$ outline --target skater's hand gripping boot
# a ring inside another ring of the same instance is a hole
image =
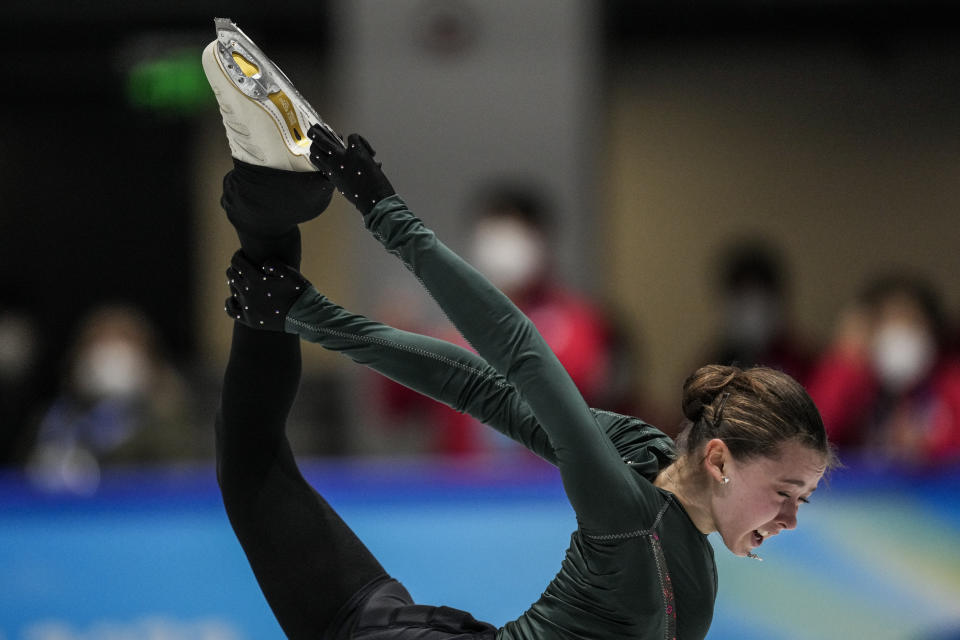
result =
[[[254,263],[241,251],[237,251],[231,261],[231,265],[226,272],[230,289],[232,295],[226,300],[225,311],[237,321],[251,328],[283,332],[287,314],[292,306],[311,285],[295,268],[273,260],[268,260],[260,265]]]
[[[308,131],[308,135],[312,140],[310,160],[341,192],[361,213],[366,214],[380,201],[395,194],[395,190],[382,171],[380,163],[374,160],[375,152],[368,142],[358,134],[352,134],[347,138],[346,147],[339,144],[317,125]]]

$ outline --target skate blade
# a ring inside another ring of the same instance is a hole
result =
[[[239,27],[228,18],[215,18],[217,41],[216,51],[222,67],[235,86],[247,97],[262,104],[271,103],[280,115],[287,127],[290,135],[297,145],[305,148],[310,146],[311,141],[305,133],[312,125],[317,124],[325,134],[338,144],[345,147],[344,139],[327,124],[297,90],[279,67],[269,59]]]

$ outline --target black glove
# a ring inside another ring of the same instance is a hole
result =
[[[324,132],[318,125],[314,125],[307,133],[312,140],[310,160],[341,192],[355,206],[365,215],[379,202],[385,198],[395,194],[395,190],[381,170],[381,163],[374,161],[375,152],[368,142],[358,134],[351,134],[347,139],[346,148]]]
[[[232,295],[226,300],[225,311],[238,322],[252,328],[283,332],[287,313],[300,296],[309,288],[310,284],[298,271],[291,267],[274,260],[268,260],[261,265],[254,264],[242,251],[238,251],[232,256],[231,265],[226,272]]]

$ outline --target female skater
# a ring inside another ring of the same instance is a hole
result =
[[[228,271],[231,293],[226,309],[236,320],[217,424],[218,475],[228,515],[262,589],[285,633],[292,638],[564,638],[704,638],[710,625],[717,583],[713,553],[706,534],[716,531],[733,554],[748,556],[768,537],[795,526],[798,511],[833,460],[818,413],[801,386],[785,375],[771,370],[709,366],[696,371],[684,384],[683,407],[689,422],[677,453],[667,437],[637,419],[590,410],[530,321],[478,273],[443,245],[397,196],[365,140],[353,134],[345,146],[324,127],[313,126],[310,159],[321,172],[289,171],[251,164],[231,136],[236,168],[225,177],[223,204],[242,241]],[[415,605],[402,585],[389,575],[321,496],[300,475],[283,430],[300,376],[300,337],[335,350],[502,430],[557,466],[578,524],[559,572],[539,600],[518,618],[498,629],[454,608]],[[414,273],[478,354],[436,340],[403,332],[347,312],[324,297],[296,270],[300,255],[298,225],[324,211],[334,184],[360,211],[367,229]],[[244,136],[263,124],[246,122]]]

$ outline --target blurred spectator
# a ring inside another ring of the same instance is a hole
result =
[[[743,367],[762,365],[781,370],[803,383],[808,373],[812,358],[810,351],[796,335],[792,324],[787,275],[776,250],[762,241],[747,240],[736,243],[725,251],[719,265],[719,290],[721,294],[721,318],[716,343],[709,351],[706,361],[721,364],[731,364]]]
[[[841,314],[833,343],[821,359],[810,380],[809,390],[820,410],[831,438],[841,448],[869,453],[871,459],[923,465],[960,460],[960,360],[944,348],[946,325],[939,298],[926,282],[901,276],[879,278],[867,287],[855,303]]]
[[[142,462],[194,456],[197,450],[185,385],[180,376],[162,355],[155,330],[149,319],[136,309],[122,304],[96,308],[82,321],[71,351],[61,390],[41,421],[36,444],[28,464],[28,471],[37,484],[47,489],[89,493],[97,487],[101,465],[124,462]]]
[[[20,461],[28,435],[35,426],[36,414],[43,401],[45,389],[41,377],[44,347],[36,311],[25,298],[11,291],[5,291],[0,296],[0,465],[9,465]]]
[[[616,354],[627,354],[621,332],[616,332],[602,307],[559,281],[551,259],[551,220],[549,208],[534,190],[523,186],[495,185],[481,193],[474,206],[470,223],[468,259],[511,299],[536,325],[589,403],[613,410],[633,403],[622,396],[630,391],[622,380],[614,380],[614,372],[624,372],[627,367],[617,366]],[[383,379],[389,423],[429,422],[432,442],[427,447],[448,454],[480,453],[514,446],[506,438],[480,425],[470,418]],[[449,330],[426,332],[466,347],[459,335]]]

